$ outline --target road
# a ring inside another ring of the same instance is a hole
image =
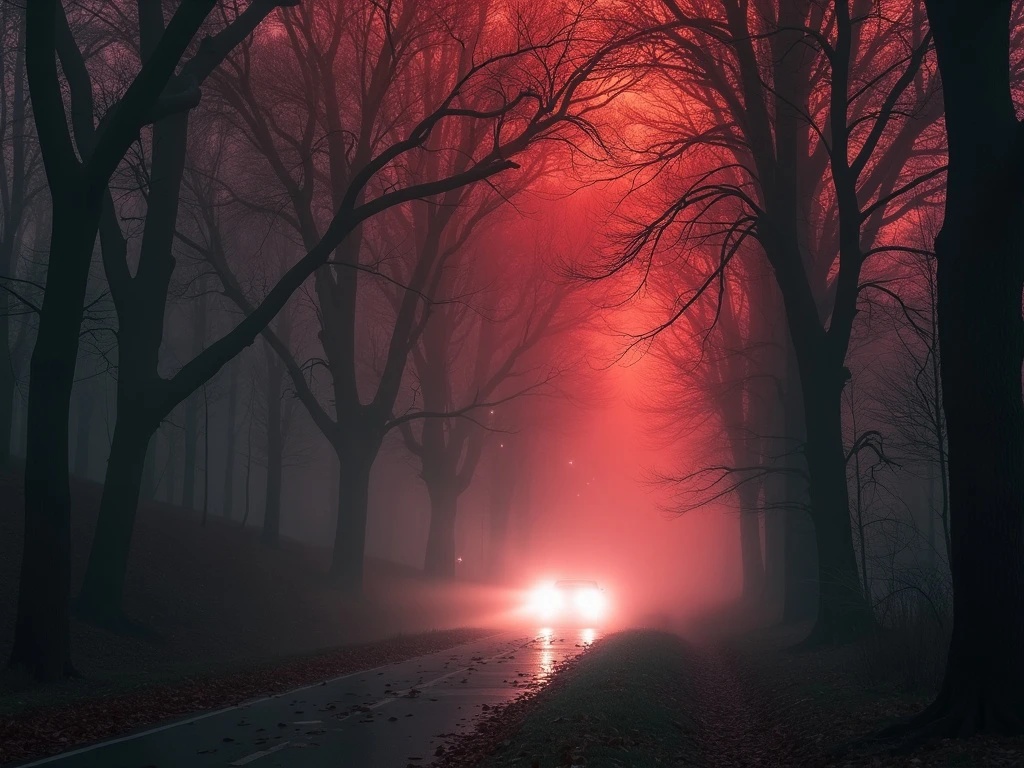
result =
[[[525,690],[545,684],[555,665],[576,655],[598,635],[589,628],[505,633],[430,655],[356,673],[220,711],[201,714],[173,723],[24,765],[52,768],[223,768],[241,766],[252,768],[403,768],[428,765],[445,738],[466,730],[487,708],[513,699]]]

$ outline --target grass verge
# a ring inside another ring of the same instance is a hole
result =
[[[504,768],[510,766],[553,768],[557,766],[628,766],[632,768],[651,768],[655,766],[693,764],[696,747],[696,725],[689,716],[686,701],[692,696],[691,651],[683,639],[667,633],[643,630],[624,632],[609,636],[559,670],[550,685],[535,694],[499,708],[482,722],[472,737],[455,742],[435,765],[445,768]]]

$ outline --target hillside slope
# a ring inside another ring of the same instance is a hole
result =
[[[151,631],[133,636],[104,631],[77,621],[73,623],[73,663],[89,679],[172,677],[191,670],[300,653],[404,633],[459,626],[488,624],[497,591],[480,585],[440,586],[423,583],[415,570],[383,562],[368,563],[366,597],[355,601],[338,592],[325,578],[330,552],[285,540],[278,551],[261,547],[257,530],[212,517],[204,528],[198,513],[159,503],[146,503],[141,506],[135,533],[124,602],[127,614]],[[0,515],[0,658],[5,658],[12,642],[23,522],[20,473],[0,474],[0,496],[6,500]],[[98,484],[75,482],[73,488],[73,594],[85,569],[100,496]]]

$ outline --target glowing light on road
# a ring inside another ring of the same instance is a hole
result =
[[[554,652],[548,644],[541,652],[540,667],[540,671],[538,675],[539,680],[544,681],[551,677],[554,671],[555,657]]]

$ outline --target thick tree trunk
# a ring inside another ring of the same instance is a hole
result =
[[[791,567],[786,557],[788,519],[793,505],[792,493],[798,486],[798,479],[786,470],[799,464],[798,446],[803,440],[791,429],[788,414],[799,411],[799,403],[783,372],[778,371],[779,380],[766,380],[762,386],[771,386],[771,390],[764,389],[761,398],[763,433],[761,461],[768,472],[763,479],[764,558],[765,586],[762,601],[771,616],[781,620],[787,603],[787,580]],[[776,332],[773,341],[777,344],[789,344],[788,335],[783,328],[781,333]],[[787,408],[787,399],[795,402],[796,408]]]
[[[147,451],[155,428],[146,414],[122,401],[119,405],[117,421],[110,450],[96,530],[83,585],[76,602],[76,611],[84,617],[101,624],[117,623],[122,617],[122,595],[128,567],[131,543]]]
[[[861,586],[851,527],[845,453],[842,439],[839,376],[832,381],[823,377],[805,377],[803,385],[807,433],[806,454],[809,477],[809,490],[817,548],[819,594],[817,618],[810,642],[833,643],[848,642],[865,633],[872,625],[871,612]]]
[[[195,486],[197,466],[200,395],[194,391],[185,402],[184,427],[184,468],[182,506],[188,509],[195,509]],[[192,318],[192,354],[197,356],[202,350],[206,333],[207,317],[206,298],[204,292],[206,281],[201,278],[196,282],[201,295],[196,298]]]
[[[456,526],[459,494],[455,487],[454,478],[438,478],[427,482],[431,513],[427,544],[424,562],[424,571],[429,577],[450,579],[454,577],[456,572]]]
[[[264,497],[263,530],[260,538],[265,547],[276,547],[280,546],[281,528],[281,490],[285,464],[285,435],[283,427],[281,399],[284,393],[285,366],[271,349],[266,348],[266,493]]]
[[[363,586],[366,532],[368,514],[370,473],[379,448],[379,441],[370,440],[364,441],[354,440],[337,451],[340,464],[336,531],[330,577],[334,583],[352,594],[361,594]]]
[[[819,597],[817,544],[815,538],[815,527],[808,513],[803,508],[792,508],[784,511],[784,544],[785,552],[784,599],[782,619],[786,623],[795,623],[814,618],[817,614]]]
[[[18,35],[9,118],[12,131],[5,149],[11,151],[10,186],[0,250],[0,276],[13,277],[16,272],[25,212],[25,194],[28,178],[25,167],[26,151],[25,44],[25,18],[20,9],[15,9],[18,16]],[[10,464],[16,378],[15,363],[10,344],[10,320],[11,298],[7,291],[0,291],[0,379],[0,468]]]
[[[818,564],[813,521],[808,513],[809,505],[806,475],[806,436],[802,390],[791,342],[787,333],[784,340],[787,350],[786,373],[781,395],[781,420],[778,432],[781,436],[779,455],[785,457],[780,461],[785,471],[780,477],[776,502],[780,505],[779,518],[784,556],[782,620],[787,623],[795,623],[815,618],[818,604]]]
[[[84,299],[99,214],[95,199],[73,196],[54,199],[50,257],[35,346],[31,360],[25,488],[25,528],[15,633],[10,666],[28,668],[38,680],[54,680],[71,673],[69,605],[70,569],[69,409],[76,365]]]
[[[1021,300],[1024,287],[1024,237],[1021,170],[1024,165],[1024,149],[1011,95],[1009,42],[1011,3],[1007,0],[983,7],[973,3],[933,0],[927,4],[943,83],[949,144],[949,164],[945,219],[936,243],[941,380],[948,439],[951,563],[954,603],[954,626],[945,677],[939,697],[913,725],[934,736],[964,736],[976,733],[1019,734],[1024,732],[1024,532],[1024,409],[1021,381],[1024,346]]]
[[[1024,469],[1024,410],[1020,371],[1024,358],[1024,331],[1021,324],[1021,269],[1014,264],[1005,281],[993,280],[974,255],[980,252],[987,259],[993,252],[979,244],[985,234],[946,225],[936,244],[939,261],[943,388],[948,432],[954,626],[943,689],[927,715],[933,716],[940,735],[961,736],[979,732],[1013,734],[1024,733]],[[1018,231],[1012,242],[999,244],[1013,252],[1013,259],[1024,263],[1024,239]]]

